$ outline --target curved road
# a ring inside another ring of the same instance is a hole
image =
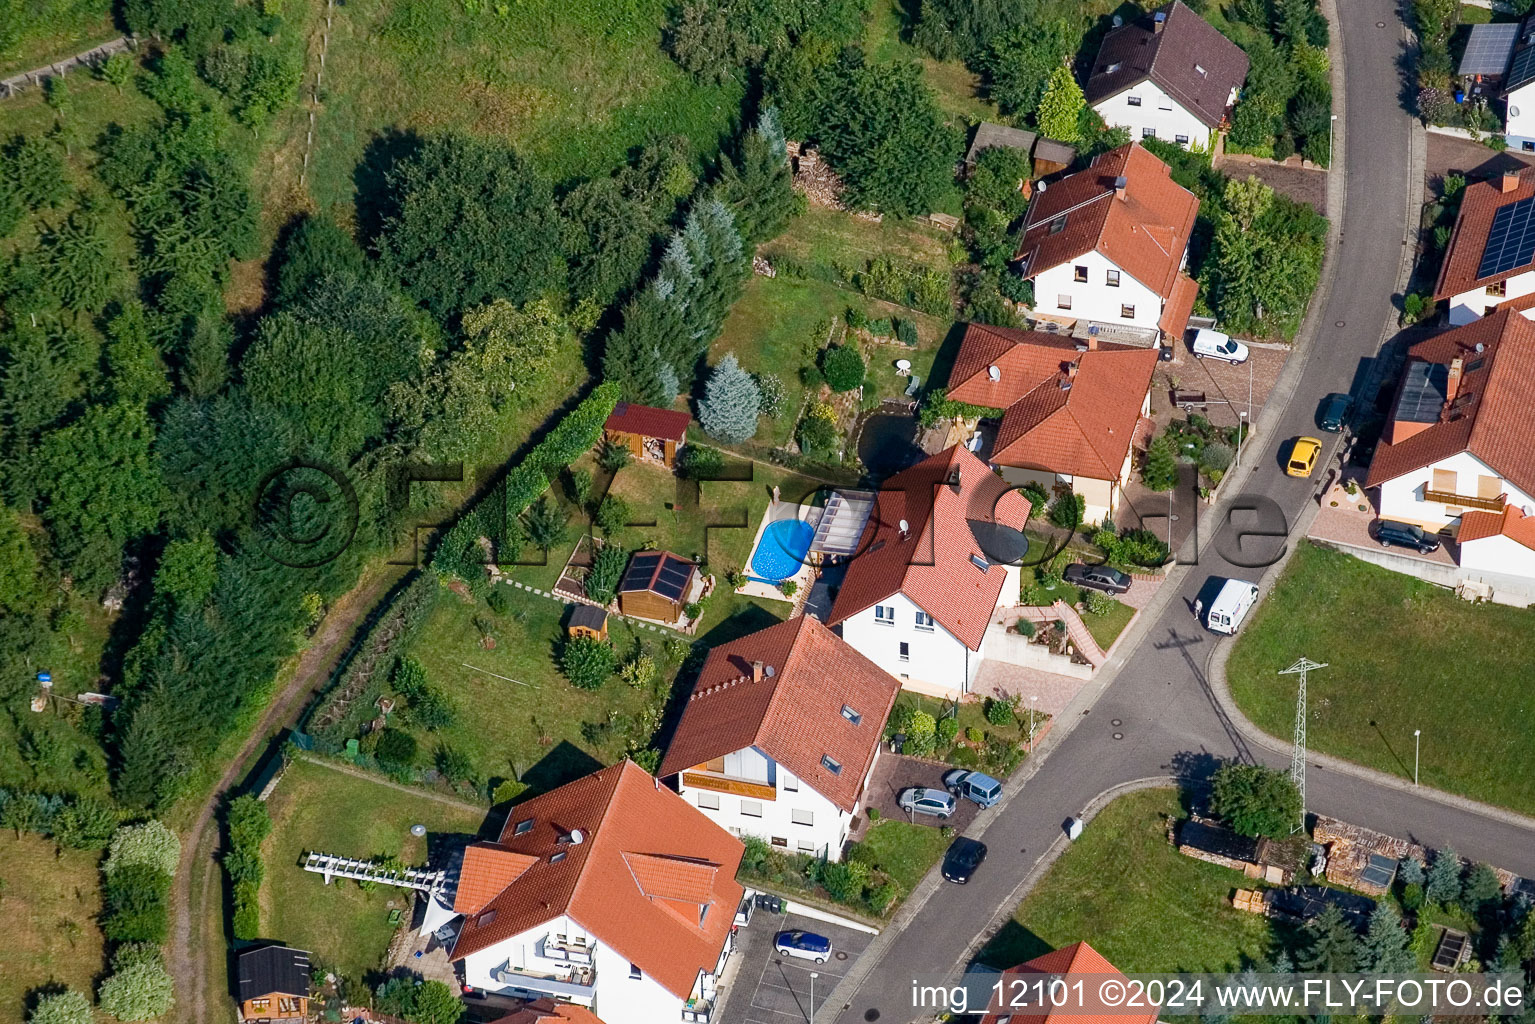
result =
[[[835,993],[824,1018],[846,1024],[911,1021],[910,987],[915,976],[930,979],[967,959],[977,943],[1014,908],[1021,881],[1059,840],[1063,821],[1093,806],[1100,794],[1149,777],[1165,777],[1200,759],[1240,757],[1288,767],[1288,745],[1255,739],[1228,718],[1210,684],[1208,666],[1221,640],[1197,625],[1189,609],[1209,575],[1259,581],[1264,570],[1233,565],[1220,552],[1254,563],[1271,562],[1276,540],[1249,537],[1244,547],[1236,533],[1266,516],[1220,515],[1225,528],[1206,525],[1197,565],[1166,586],[1167,599],[1119,668],[1117,677],[1063,737],[981,835],[992,851],[989,868],[964,887],[950,886],[895,924],[868,953],[873,968]],[[1325,271],[1319,326],[1295,358],[1302,361],[1292,400],[1267,417],[1258,443],[1243,453],[1242,490],[1272,499],[1293,527],[1310,501],[1318,481],[1287,478],[1280,468],[1280,447],[1297,434],[1313,434],[1316,402],[1326,393],[1351,390],[1357,374],[1380,345],[1383,324],[1391,323],[1413,187],[1412,126],[1399,98],[1403,26],[1392,0],[1347,0],[1333,22],[1343,50],[1338,67],[1349,71],[1337,141],[1350,171],[1342,175],[1347,228]],[[1308,809],[1436,846],[1452,843],[1462,854],[1535,875],[1535,842],[1523,826],[1379,782],[1315,765],[1308,767]],[[931,880],[914,896],[913,905],[931,892]],[[1333,458],[1339,440],[1332,437],[1325,455]]]

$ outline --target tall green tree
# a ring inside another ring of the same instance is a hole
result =
[[[708,435],[727,444],[738,444],[750,439],[757,430],[760,397],[754,380],[739,364],[734,353],[727,353],[713,369],[707,382],[704,395],[698,402],[698,415],[700,424]]]
[[[272,298],[275,305],[285,307],[297,303],[309,289],[331,274],[344,273],[360,276],[364,271],[365,257],[351,235],[327,216],[313,214],[305,216],[285,232],[274,258],[275,269]]]
[[[1048,138],[1066,142],[1081,141],[1082,135],[1080,124],[1082,112],[1086,105],[1082,91],[1070,69],[1062,64],[1051,71],[1038,104],[1036,120],[1041,133]]]
[[[1306,945],[1298,960],[1299,967],[1307,971],[1321,973],[1350,973],[1357,969],[1356,933],[1343,916],[1341,910],[1334,904],[1329,904],[1322,913],[1305,926],[1304,930]]]
[[[1034,115],[1053,71],[1059,68],[1075,51],[1080,42],[1080,33],[1062,19],[1039,18],[1027,20],[990,40],[978,62],[983,70],[989,94],[1002,112],[1021,119]]]
[[[113,248],[99,199],[85,193],[76,208],[61,222],[45,230],[40,240],[40,252],[44,283],[71,309],[81,312],[99,312],[112,296],[117,270],[121,262]]]
[[[1457,900],[1461,891],[1461,882],[1462,865],[1458,855],[1453,848],[1445,847],[1435,852],[1434,858],[1429,865],[1425,879],[1425,897],[1429,902],[1446,906]]]
[[[1416,968],[1416,958],[1409,946],[1409,936],[1402,924],[1401,917],[1390,904],[1381,901],[1372,912],[1366,933],[1358,939],[1357,970],[1383,974],[1410,973]]]
[[[532,165],[507,146],[458,134],[435,136],[388,173],[388,185],[393,206],[377,244],[382,264],[401,282],[407,292],[443,319],[478,304],[501,298],[517,306],[545,294],[563,290],[565,275],[557,210],[548,181]]]
[[[1244,835],[1281,837],[1289,835],[1293,827],[1299,822],[1302,811],[1299,792],[1286,773],[1258,765],[1234,763],[1223,766],[1213,777],[1211,791],[1211,808],[1236,831]]]
[[[76,422],[51,434],[43,441],[39,454],[40,486],[45,503],[44,515],[56,539],[63,539],[66,548],[84,544],[90,537],[104,537],[118,545],[155,527],[159,520],[162,503],[161,483],[151,453],[155,431],[143,407],[119,403],[88,408]]]
[[[777,108],[769,106],[762,110],[755,128],[744,137],[739,161],[724,160],[721,173],[720,196],[733,210],[740,233],[749,243],[758,243],[779,236],[802,207],[804,200],[793,188],[785,141]]]

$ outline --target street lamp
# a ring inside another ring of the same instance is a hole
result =
[[[1035,728],[1035,713],[1038,699],[1038,695],[1031,695],[1030,700],[1029,746],[1029,751],[1032,755],[1032,748],[1034,740]]]
[[[1414,729],[1415,745],[1414,784],[1416,788],[1419,783],[1419,757],[1421,729]]]
[[[1328,166],[1329,172],[1331,168],[1333,143],[1333,133],[1334,125],[1338,118],[1336,114],[1330,116],[1329,131]]]
[[[819,976],[817,972],[812,971],[810,974],[810,1000],[808,1016],[808,1020],[809,1024],[814,1024],[814,1020],[816,1009],[814,995],[814,982]]]
[[[1236,455],[1236,465],[1239,470],[1241,466],[1241,454],[1246,431],[1248,412],[1239,412],[1239,431]]]

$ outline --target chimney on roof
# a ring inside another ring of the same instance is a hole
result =
[[[1115,177],[1114,184],[1115,197],[1121,200],[1125,200],[1127,192],[1127,178],[1123,175]]]
[[[764,672],[764,662],[760,660],[754,660],[752,663],[752,682],[758,682],[762,681]]]
[[[953,492],[957,494],[961,492],[961,466],[954,466],[948,478],[948,483]]]
[[[1520,176],[1517,170],[1510,169],[1503,172],[1500,182],[1500,191],[1503,193],[1509,193],[1515,191],[1520,187],[1521,181]]]
[[[1153,16],[1153,30],[1154,34],[1160,34],[1164,29],[1167,17],[1167,13],[1163,11],[1158,11]]]
[[[1096,351],[1098,348],[1098,335],[1090,333],[1087,338],[1086,345],[1087,350],[1092,351]]]
[[[1068,379],[1073,378],[1077,375],[1079,368],[1079,360],[1074,360],[1067,364],[1066,370]]]
[[[1448,419],[1450,408],[1457,396],[1463,374],[1463,363],[1461,357],[1455,357],[1450,362],[1446,384],[1446,394],[1442,417]]]

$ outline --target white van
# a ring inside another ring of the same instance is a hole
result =
[[[1214,632],[1230,635],[1234,634],[1255,603],[1259,592],[1256,585],[1241,580],[1227,579],[1206,613],[1205,618],[1206,627]]]
[[[1231,364],[1236,365],[1246,361],[1249,356],[1248,346],[1231,338],[1226,333],[1204,328],[1196,329],[1192,348],[1196,358],[1208,357],[1228,360]]]

